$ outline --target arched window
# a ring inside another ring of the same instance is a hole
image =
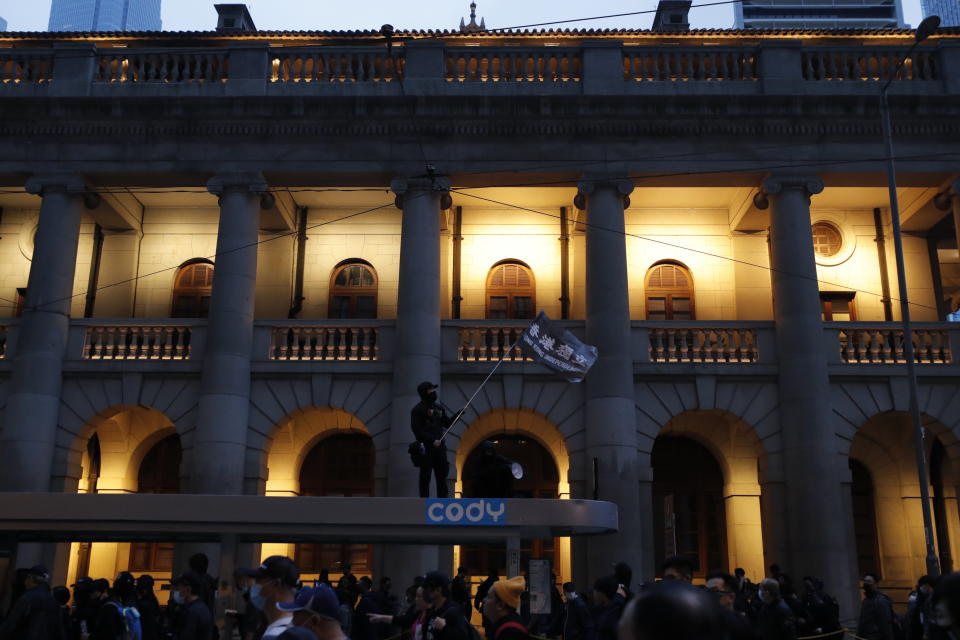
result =
[[[486,319],[534,319],[536,306],[534,277],[531,269],[520,261],[505,261],[495,265],[489,272],[486,285],[487,297]]]
[[[175,280],[171,317],[178,318],[204,318],[208,316],[210,298],[212,293],[214,267],[211,262],[199,259],[187,263],[180,267]]]
[[[656,557],[661,558],[671,555],[684,555],[694,560],[695,576],[703,578],[710,569],[727,569],[725,513],[723,494],[724,479],[720,467],[712,453],[694,440],[678,436],[660,436],[655,441],[651,455],[653,471],[654,528]],[[696,474],[689,473],[689,469],[698,469]]]
[[[497,453],[523,465],[524,477],[513,484],[516,498],[559,498],[559,472],[552,455],[540,443],[526,435],[518,434],[503,434],[490,439],[497,445]],[[471,544],[462,546],[461,564],[469,569],[471,576],[485,576],[492,566],[498,568],[501,575],[506,575],[507,564],[506,551],[502,544]],[[554,568],[560,566],[559,545],[556,539],[521,539],[521,566],[528,566],[529,559],[550,559]],[[462,475],[464,496],[475,495],[472,483],[479,457],[479,446],[465,460]]]
[[[141,463],[138,475],[138,493],[153,493],[174,494],[180,492],[179,471],[181,456],[181,447],[179,435],[174,434],[165,438],[152,447]],[[174,547],[173,543],[161,542],[133,542],[130,549],[129,571],[157,572],[172,571]]]
[[[328,317],[332,319],[375,319],[377,315],[377,275],[370,264],[360,261],[354,260],[339,264],[335,269],[331,279],[328,312]]]
[[[694,320],[693,283],[690,273],[684,266],[674,262],[665,262],[656,264],[648,270],[645,284],[647,320]]]
[[[372,439],[367,435],[358,433],[335,434],[322,440],[308,453],[302,465],[300,475],[300,496],[312,496],[370,497],[374,492],[374,449]],[[325,568],[334,573],[339,572],[343,564],[350,564],[355,574],[370,573],[372,565],[372,547],[366,544],[323,544],[297,544],[295,554],[295,560],[302,573],[317,573]]]
[[[859,574],[861,576],[868,572],[882,575],[880,566],[874,488],[872,477],[866,466],[856,459],[850,458],[849,463],[852,479],[851,487],[853,519]]]

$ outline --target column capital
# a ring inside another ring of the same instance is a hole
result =
[[[25,184],[25,189],[28,193],[41,196],[50,191],[63,192],[73,194],[82,194],[88,192],[88,188],[86,183],[82,177],[77,174],[69,173],[50,173],[48,174],[35,174],[30,177]]]
[[[401,196],[407,193],[419,191],[442,193],[448,193],[450,189],[450,183],[448,179],[443,177],[418,177],[414,178],[396,178],[391,181],[390,188],[396,195]]]
[[[267,181],[260,172],[225,172],[214,176],[207,182],[207,189],[210,193],[220,196],[229,191],[237,191],[256,194],[263,194],[267,192],[269,187]]]
[[[769,174],[763,181],[762,186],[765,192],[772,194],[778,194],[787,190],[795,189],[804,191],[807,197],[817,194],[823,191],[824,185],[821,179],[817,176],[812,174],[808,175],[796,174]]]
[[[405,195],[414,193],[425,194],[437,193],[441,195],[440,209],[445,210],[452,206],[452,200],[449,193],[450,183],[448,179],[443,177],[424,178],[419,177],[415,178],[396,178],[391,181],[391,190],[396,194],[395,203],[396,208],[403,209]]]
[[[631,194],[635,187],[633,180],[619,175],[599,175],[585,174],[578,183],[577,187],[579,194],[590,195],[600,188],[614,188],[621,196],[627,196]]]

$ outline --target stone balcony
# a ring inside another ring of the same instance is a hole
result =
[[[720,322],[698,321],[679,323],[632,322],[631,350],[636,375],[776,375],[778,360],[773,322]],[[395,320],[257,320],[254,332],[253,370],[257,373],[333,372],[367,374],[392,372]],[[200,373],[207,330],[205,320],[179,319],[74,319],[71,324],[64,370],[69,373],[124,372]],[[445,373],[461,375],[483,374],[502,357],[504,370],[531,375],[549,375],[548,370],[526,358],[514,344],[526,325],[509,321],[473,320],[444,320],[442,328],[442,357]],[[900,375],[903,370],[903,333],[900,324],[880,322],[824,322],[824,347],[831,375]],[[923,375],[960,375],[960,325],[952,323],[914,323],[916,358]],[[0,325],[0,370],[8,369],[16,350],[17,321]],[[586,324],[582,321],[563,321],[559,323],[582,339]]]
[[[29,48],[31,41],[20,41],[15,48],[0,49],[0,95],[7,97],[219,97],[344,96],[401,97],[407,95],[455,96],[700,95],[775,95],[876,94],[880,83],[887,80],[909,46],[832,42],[747,38],[727,42],[691,42],[643,44],[584,38],[571,45],[532,40],[532,44],[464,45],[437,37],[398,42],[391,51],[362,39],[355,45],[277,46],[267,42],[209,40],[202,49],[179,47],[99,47],[89,42],[59,42],[52,48]],[[960,94],[960,48],[946,36],[935,43],[918,48],[897,75],[893,93],[935,95]]]

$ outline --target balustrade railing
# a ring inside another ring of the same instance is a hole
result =
[[[331,49],[324,47],[302,48],[284,48],[271,50],[271,82],[280,83],[317,83],[388,82],[400,80],[403,76],[404,58],[400,55],[392,57],[382,48],[362,48],[358,47]]]
[[[904,356],[904,333],[902,329],[891,327],[877,327],[851,326],[838,328],[840,355],[842,362],[850,364],[899,364],[907,362]],[[916,364],[951,364],[953,360],[949,331],[945,329],[912,328]]]
[[[470,47],[452,47],[446,49],[446,80],[454,82],[579,82],[582,78],[582,56],[579,48],[573,47],[482,48]]]
[[[98,360],[189,360],[191,355],[191,327],[186,325],[124,325],[89,325],[86,329],[82,355],[83,359]]]
[[[679,326],[675,327],[648,327],[649,342],[649,358],[651,362],[666,363],[757,363],[760,356],[756,330],[752,328],[690,327]]]
[[[624,79],[628,81],[647,82],[732,81],[755,81],[759,79],[759,60],[755,49],[708,47],[689,48],[679,47],[624,47]]]
[[[53,63],[53,53],[46,54],[34,52],[20,53],[10,49],[4,50],[0,48],[0,84],[37,84],[48,83],[52,79]]]
[[[200,53],[188,52],[178,52],[174,49],[151,51],[122,51],[98,54],[95,82],[104,83],[209,83],[226,82],[229,76],[228,63],[228,55],[224,52],[213,51]]]
[[[298,361],[373,361],[378,360],[379,349],[378,342],[379,329],[375,326],[283,326],[273,328],[271,338],[269,358],[273,360]]]
[[[467,326],[458,328],[458,340],[457,359],[461,361],[480,362],[496,361],[503,359],[510,361],[532,360],[522,353],[520,347],[516,344],[527,325],[511,326]]]
[[[904,48],[891,48],[877,49],[865,47],[817,47],[802,50],[801,54],[803,79],[809,81],[842,81],[885,82],[891,78],[898,62],[908,50]],[[897,81],[940,80],[938,52],[930,50],[916,49],[897,72]]]

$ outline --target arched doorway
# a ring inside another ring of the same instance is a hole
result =
[[[724,480],[722,469],[711,452],[698,442],[682,436],[661,435],[655,441],[651,455],[653,474],[653,514],[655,550],[657,559],[676,554],[688,556],[694,561],[696,577],[705,577],[707,572],[718,569],[727,570],[728,562],[723,488]]]
[[[175,281],[171,314],[172,318],[206,318],[209,311],[209,304],[212,292],[214,268],[213,263],[205,259],[196,259],[187,262],[179,268]]]
[[[860,577],[867,573],[873,573],[881,577],[881,568],[877,529],[874,483],[870,472],[864,464],[853,458],[849,458],[849,466],[851,473],[851,491],[854,531],[858,564],[858,573]]]
[[[533,438],[520,433],[499,434],[490,438],[497,446],[498,453],[522,465],[524,469],[524,478],[515,482],[514,489],[516,498],[559,498],[559,471],[551,453]],[[491,568],[497,568],[501,576],[505,575],[507,563],[506,551],[503,545],[464,545],[461,549],[460,564],[468,568],[471,576],[485,576]],[[558,574],[560,563],[558,539],[540,540],[523,539],[521,543],[521,567],[526,567],[530,559],[549,559]],[[473,495],[473,476],[478,463],[479,451],[479,445],[471,451],[462,467],[462,483],[464,495]]]
[[[375,319],[377,315],[377,300],[378,282],[376,272],[370,264],[360,260],[350,260],[337,265],[331,277],[328,310],[328,319]]]
[[[536,315],[536,303],[535,284],[533,272],[526,264],[516,260],[498,262],[489,272],[486,285],[486,319],[531,319]]]
[[[151,448],[144,457],[139,467],[137,493],[166,494],[175,494],[180,492],[179,472],[181,459],[181,445],[179,435],[173,434],[162,439]],[[129,570],[133,572],[170,572],[173,568],[173,560],[174,544],[170,542],[134,542],[130,545]]]
[[[300,472],[300,496],[325,496],[366,497],[374,495],[374,467],[375,453],[372,439],[367,434],[355,433],[336,433],[320,440],[305,457]],[[350,564],[355,574],[370,574],[372,566],[372,546],[367,544],[343,544],[315,543],[317,544],[296,544],[295,560],[302,574],[318,573],[323,569],[329,569],[331,573],[338,573],[344,564]]]
[[[645,282],[645,303],[647,320],[678,320],[682,321],[695,319],[693,289],[693,281],[689,270],[679,262],[666,261],[653,265],[647,272]]]

